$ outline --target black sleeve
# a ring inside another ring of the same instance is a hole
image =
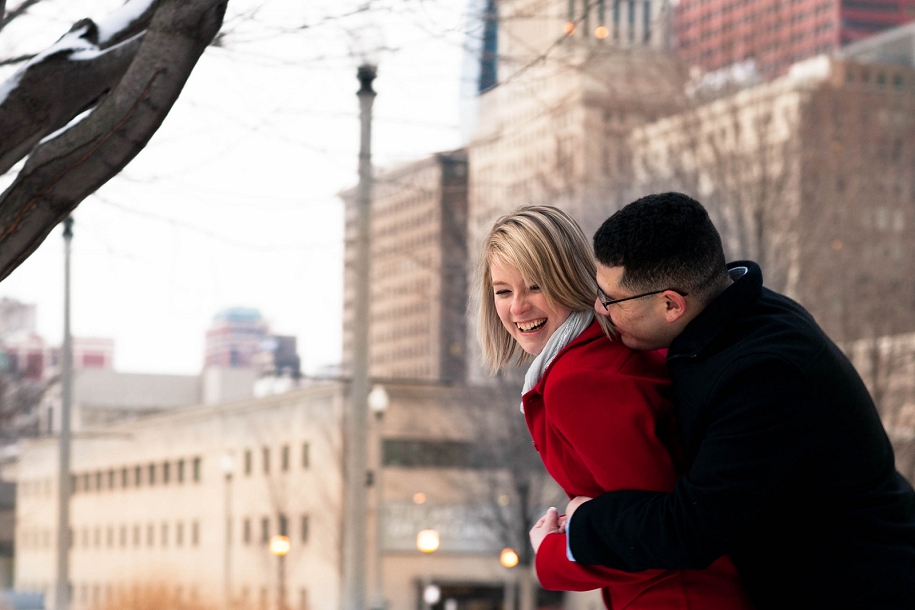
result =
[[[608,492],[581,506],[573,515],[570,528],[570,548],[576,561],[631,571],[647,569],[702,569],[727,552],[732,542],[756,516],[760,508],[806,451],[809,442],[810,420],[802,374],[797,369],[779,361],[760,362],[752,365],[738,361],[730,365],[734,370],[726,387],[718,388],[715,394],[723,398],[711,408],[706,435],[687,474],[678,479],[673,494],[633,490]]]

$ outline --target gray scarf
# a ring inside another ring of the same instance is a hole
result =
[[[590,326],[594,318],[594,313],[591,309],[581,311],[573,311],[562,325],[556,329],[545,345],[541,353],[534,359],[525,375],[522,396],[535,387],[542,377],[544,372],[558,354],[564,348]],[[520,412],[524,412],[523,403]]]

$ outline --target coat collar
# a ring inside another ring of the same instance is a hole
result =
[[[752,261],[736,261],[728,264],[729,273],[744,266],[748,271],[737,279],[720,295],[716,298],[686,326],[682,333],[672,341],[668,354],[668,360],[680,357],[695,357],[718,335],[747,304],[757,299],[761,293],[763,280],[760,267]]]

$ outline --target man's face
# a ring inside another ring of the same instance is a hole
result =
[[[662,294],[654,294],[610,305],[609,309],[604,307],[599,296],[593,308],[598,315],[609,316],[616,327],[622,341],[626,346],[636,350],[651,350],[669,347],[670,343],[677,333],[665,316],[666,305]],[[632,291],[622,288],[620,282],[624,272],[624,267],[609,267],[598,263],[596,277],[598,285],[608,300],[624,299],[636,295]]]

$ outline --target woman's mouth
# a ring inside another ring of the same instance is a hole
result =
[[[516,326],[522,333],[535,332],[541,329],[547,322],[547,318],[542,318],[540,319],[522,322],[516,322]]]

